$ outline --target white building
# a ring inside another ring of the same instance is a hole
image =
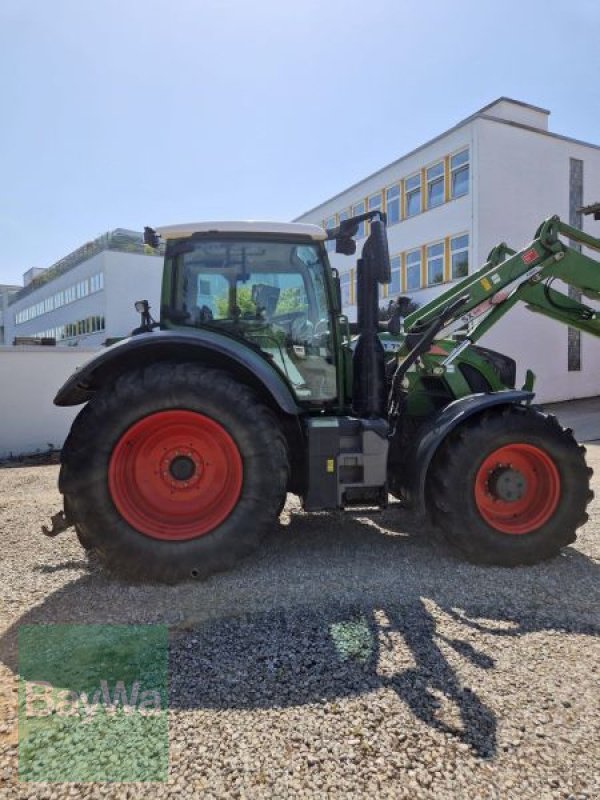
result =
[[[0,346],[6,343],[4,324],[4,320],[7,315],[8,304],[10,298],[15,292],[19,291],[21,287],[14,285],[4,284],[0,284]]]
[[[7,298],[4,308],[4,342],[11,345],[16,338],[34,337],[55,339],[58,345],[82,345],[88,347],[100,346],[109,338],[127,336],[139,323],[139,317],[132,306],[137,299],[148,299],[158,318],[163,258],[144,246],[141,233],[120,229],[116,229],[79,248],[46,270],[28,271],[24,277],[25,286]]]
[[[296,221],[317,223],[331,228],[347,216],[382,207],[387,211],[393,282],[381,291],[381,305],[387,305],[387,298],[406,294],[422,305],[459,278],[483,265],[491,248],[503,240],[518,250],[532,239],[541,220],[554,214],[600,238],[600,223],[579,214],[579,207],[600,199],[600,147],[548,131],[548,110],[502,97],[420,147],[300,216]],[[517,306],[483,338],[482,343],[514,357],[519,365],[518,381],[529,366],[536,374],[538,395],[544,402],[600,394],[600,339],[568,332],[567,328]],[[340,270],[345,308],[350,320],[356,319],[355,267],[352,259],[330,252],[331,263]]]

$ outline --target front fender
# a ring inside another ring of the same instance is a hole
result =
[[[54,400],[56,406],[78,405],[88,401],[94,392],[127,371],[162,361],[199,361],[211,367],[221,368],[232,373],[285,413],[298,414],[300,410],[289,386],[272,365],[259,353],[237,341],[215,332],[204,330],[199,330],[189,334],[175,331],[159,331],[133,336],[107,348],[77,369],[60,388]]]
[[[402,498],[419,512],[426,510],[426,484],[429,467],[439,447],[452,430],[469,418],[489,408],[515,404],[530,403],[535,393],[519,390],[507,390],[498,392],[468,395],[454,401],[432,416],[420,429],[403,459],[404,484],[401,488]]]

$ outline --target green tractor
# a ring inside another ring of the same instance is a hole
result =
[[[73,525],[83,546],[94,551],[110,571],[169,583],[226,569],[253,550],[280,513],[288,491],[299,496],[306,511],[339,510],[360,506],[385,507],[390,493],[418,512],[427,512],[448,541],[471,561],[508,566],[533,563],[553,556],[574,540],[592,496],[583,448],[554,419],[532,405],[532,374],[522,389],[515,389],[515,361],[473,343],[516,302],[587,332],[600,333],[594,310],[549,287],[556,277],[597,298],[600,291],[600,265],[560,240],[561,233],[600,250],[600,242],[553,219],[546,221],[527,248],[518,254],[501,244],[482,268],[403,320],[396,314],[384,325],[378,321],[378,287],[391,279],[384,213],[376,211],[347,220],[331,232],[308,224],[204,223],[145,230],[146,243],[156,248],[160,236],[166,242],[160,322],[153,322],[146,301],[135,304],[143,319],[130,338],[106,349],[73,374],[56,395],[57,406],[84,404],[63,447],[59,486],[65,500],[58,527]],[[339,278],[328,262],[325,240],[334,240],[337,253],[353,255],[358,225],[366,221],[370,230],[357,265],[358,322],[354,331],[343,314]]]

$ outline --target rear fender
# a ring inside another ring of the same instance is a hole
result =
[[[211,331],[202,330],[189,334],[173,331],[152,332],[131,337],[111,346],[84,364],[71,375],[59,390],[54,400],[56,406],[71,406],[87,402],[97,390],[112,382],[121,374],[144,366],[163,361],[176,361],[183,362],[198,361],[211,367],[221,368],[233,374],[250,387],[270,406],[287,414],[297,415],[301,411],[296,402],[291,389],[275,368],[259,353],[230,338]]]
[[[533,392],[517,390],[508,390],[490,393],[469,395],[454,401],[428,419],[418,431],[416,437],[402,459],[405,485],[401,487],[402,497],[419,512],[426,511],[426,485],[429,468],[440,445],[452,431],[466,420],[490,408],[526,403],[530,403],[534,396]]]

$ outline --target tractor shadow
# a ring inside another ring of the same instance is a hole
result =
[[[292,511],[285,524],[277,527],[256,554],[233,570],[199,583],[192,582],[173,587],[151,584],[130,584],[107,577],[92,560],[87,573],[60,588],[13,623],[0,639],[0,659],[17,673],[17,632],[22,625],[62,623],[91,624],[168,624],[171,629],[169,660],[171,709],[267,709],[319,703],[390,689],[417,720],[468,745],[477,758],[490,758],[496,753],[498,720],[494,708],[482,700],[477,686],[485,673],[496,669],[495,641],[547,630],[598,636],[597,616],[599,565],[579,551],[568,547],[558,559],[534,567],[511,569],[483,568],[461,562],[422,531],[424,524],[396,506],[385,511],[306,515]],[[399,660],[392,656],[399,645],[407,657]],[[59,565],[39,568],[43,573],[60,571]],[[392,669],[382,670],[381,664],[392,657]],[[441,711],[450,705],[454,711],[449,717]]]

